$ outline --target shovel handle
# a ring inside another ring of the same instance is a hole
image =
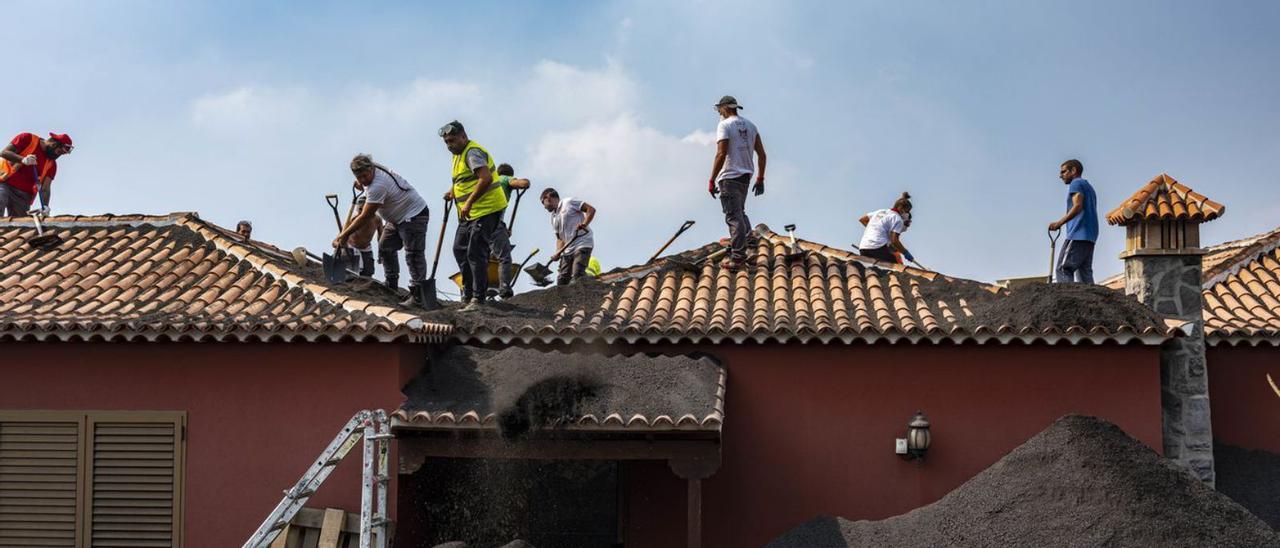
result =
[[[343,228],[341,218],[338,210],[339,198],[337,194],[328,194],[324,197],[332,210],[338,230],[341,232]]]
[[[445,199],[444,211],[441,228],[439,234],[431,271],[430,279],[434,284],[438,267],[439,260],[452,206],[452,201]]]
[[[1056,243],[1061,235],[1061,229],[1056,230],[1049,230],[1048,233],[1051,244],[1050,263],[1049,273],[1047,279],[1047,283],[1053,283],[1054,272],[1055,268]]]
[[[695,221],[691,220],[686,220],[677,231],[649,260],[649,263],[657,259],[676,239],[695,224]]]
[[[518,280],[521,273],[527,264],[536,254],[540,252],[540,248],[535,248],[522,262],[516,270],[510,282],[510,286],[514,287],[517,280]]]
[[[524,194],[528,189],[516,189],[516,198],[511,217],[508,223],[508,232],[509,236],[513,234],[514,225],[521,199]]]

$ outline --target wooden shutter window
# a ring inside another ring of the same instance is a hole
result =
[[[76,547],[78,492],[81,458],[81,415],[63,415],[65,420],[33,420],[28,416],[19,417],[0,413],[0,546]],[[52,419],[59,413],[47,415]]]
[[[87,429],[91,442],[92,459],[89,468],[87,506],[89,546],[96,548],[133,547],[173,547],[180,540],[182,419],[172,414],[147,416],[143,414],[89,414]]]

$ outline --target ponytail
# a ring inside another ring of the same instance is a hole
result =
[[[912,208],[912,202],[910,201],[911,197],[908,192],[904,191],[900,197],[895,202],[892,208],[901,212],[909,212]]]

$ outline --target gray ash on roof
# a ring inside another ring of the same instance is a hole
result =
[[[450,303],[443,309],[422,314],[425,320],[452,324],[464,331],[482,329],[492,331],[504,328],[514,329],[526,325],[547,325],[553,322],[558,311],[565,309],[571,314],[579,310],[594,312],[600,309],[607,295],[619,287],[614,285],[602,283],[593,279],[585,279],[567,286],[557,286],[521,293],[508,300],[488,303],[483,310],[465,313],[459,312],[460,304]]]
[[[588,413],[602,420],[609,414],[617,413],[626,419],[638,413],[652,420],[662,414],[676,419],[688,413],[700,419],[714,411],[721,367],[711,359],[682,356],[607,356],[598,354],[547,352],[515,347],[499,350],[456,345],[430,357],[422,373],[403,388],[406,400],[402,407],[407,412],[427,411],[433,414],[451,411],[456,417],[474,410],[481,418],[491,413],[497,415],[504,434],[510,437],[521,437],[533,431],[573,422]]]
[[[1223,495],[1211,489],[1108,422],[1092,417],[1067,415],[940,500],[905,514],[879,521],[852,521],[824,516],[801,525],[770,542],[769,548],[813,548],[865,546],[905,547],[910,546],[1236,546],[1243,547],[1280,546],[1280,537],[1259,519]]]
[[[1088,284],[1044,284],[1023,285],[1000,295],[978,300],[973,307],[974,316],[966,320],[971,328],[981,324],[991,327],[1007,325],[1017,328],[1029,327],[1034,330],[1049,328],[1064,329],[1071,326],[1079,326],[1089,329],[1099,326],[1112,331],[1125,325],[1138,331],[1150,328],[1164,330],[1163,317],[1137,301],[1135,297],[1105,287]]]

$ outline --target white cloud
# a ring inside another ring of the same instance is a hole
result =
[[[254,130],[295,123],[308,111],[309,93],[299,89],[278,89],[244,86],[226,92],[210,94],[198,98],[191,104],[190,119],[198,127],[216,130]]]

